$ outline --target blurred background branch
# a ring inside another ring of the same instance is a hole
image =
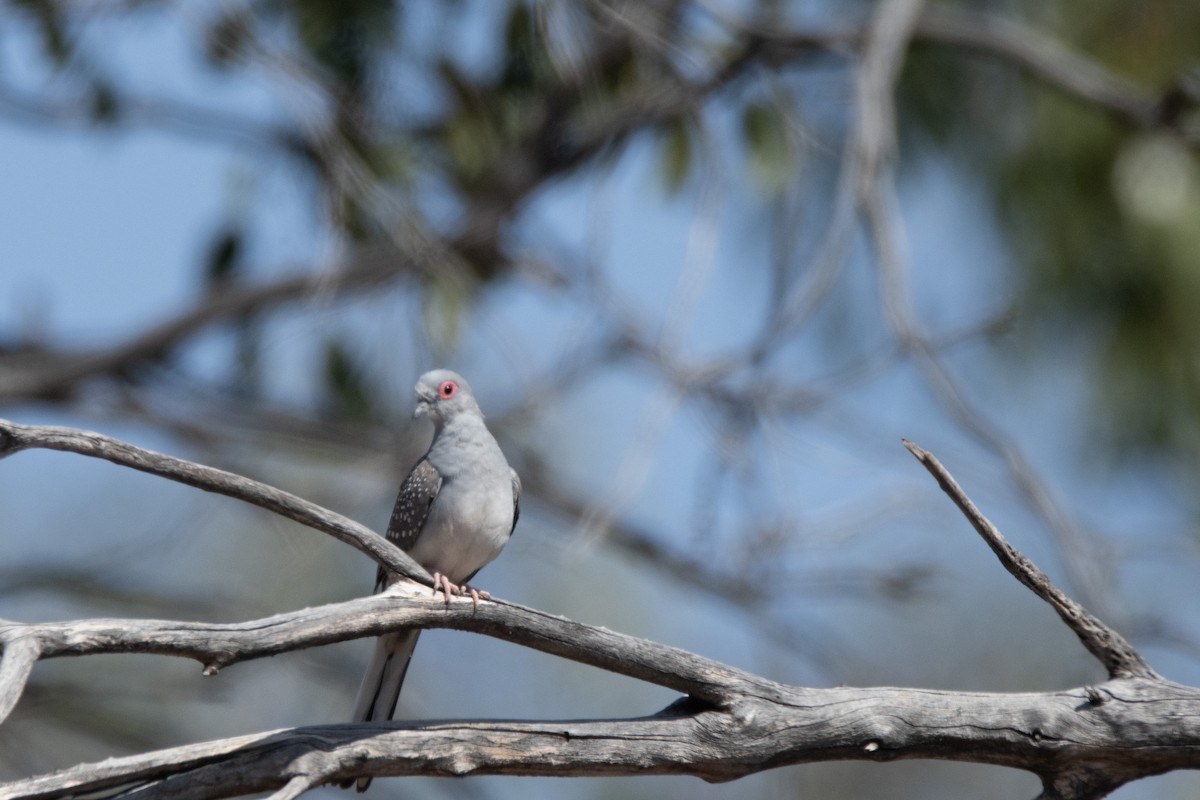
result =
[[[222,0],[214,3],[19,1],[0,3],[0,199],[0,404],[9,419],[87,427],[262,479],[380,529],[397,485],[429,435],[408,421],[414,376],[441,364],[467,373],[527,489],[521,529],[482,583],[502,596],[692,650],[791,683],[866,683],[1019,690],[1084,683],[1095,669],[1016,591],[978,579],[971,551],[943,532],[954,520],[897,444],[906,435],[941,453],[1024,549],[1179,681],[1197,683],[1195,498],[1190,479],[1200,460],[1199,101],[1194,2],[1029,4],[696,2]],[[154,616],[236,620],[367,593],[372,567],[261,512],[47,454],[0,463],[0,617],[35,620],[133,609]],[[161,704],[187,676],[114,658],[111,676],[63,662],[34,672],[26,705],[0,730],[0,774],[12,777],[141,748],[344,718],[362,654],[348,645],[290,657]],[[538,666],[495,646],[445,639],[449,665],[490,661],[502,687],[415,665],[409,716],[553,716],[637,713],[646,697],[615,679]],[[1033,795],[1026,778],[983,767],[893,765],[886,774],[821,765],[739,781],[739,796],[852,796],[933,797]],[[562,783],[485,781],[410,784],[425,795],[563,795]],[[566,791],[692,798],[729,789],[626,780]],[[1194,795],[1194,779],[1172,775],[1127,797]],[[110,693],[76,708],[95,681]],[[406,791],[409,781],[381,782],[375,792]]]

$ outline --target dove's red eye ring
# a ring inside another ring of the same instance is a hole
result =
[[[459,387],[454,381],[448,380],[439,385],[439,396],[443,399],[447,399],[451,398],[457,394]]]

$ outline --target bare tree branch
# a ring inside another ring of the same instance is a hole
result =
[[[613,143],[692,109],[758,63],[801,58],[814,48],[860,50],[867,60],[881,49],[872,43],[872,29],[884,32],[882,44],[914,40],[965,48],[1002,58],[1041,80],[1140,127],[1168,126],[1190,143],[1200,142],[1200,132],[1177,128],[1178,114],[1164,115],[1163,100],[1096,62],[1071,52],[1051,37],[1011,19],[937,5],[919,10],[918,3],[892,18],[882,14],[894,4],[883,3],[874,23],[782,32],[724,19],[725,24],[743,33],[744,45],[703,79],[689,83],[676,76],[657,89],[602,111],[595,119],[569,120],[548,111],[542,125],[512,144],[510,156],[498,159],[503,186],[474,202],[462,233],[436,242],[426,236],[425,243],[440,253],[439,264],[454,262],[454,255],[483,247],[496,256],[499,227],[537,187]],[[398,253],[389,262],[327,274],[286,278],[276,283],[215,294],[196,308],[150,328],[116,347],[96,352],[23,354],[0,360],[0,400],[54,397],[70,390],[81,379],[98,374],[117,374],[142,361],[158,358],[214,322],[263,311],[322,290],[340,293],[348,289],[361,289],[403,272],[429,271],[424,263],[404,265]],[[827,241],[805,286],[790,293],[781,305],[784,328],[791,328],[826,294],[836,274],[854,218],[846,203],[838,201]],[[310,146],[345,190],[369,200],[374,183],[362,172],[353,149],[320,130],[309,130]],[[605,41],[551,92],[550,105],[586,90],[596,73],[621,55],[624,40]],[[156,102],[134,103],[133,122],[197,118],[201,129],[235,130],[250,123],[228,124],[221,114]],[[877,146],[879,116],[891,117],[889,94],[860,87],[859,148]],[[29,114],[46,103],[1,90],[0,101]],[[547,140],[558,143],[557,158],[549,162],[538,156]],[[42,119],[63,119],[63,108],[51,105],[35,113]],[[892,48],[882,56],[897,68],[904,51]],[[276,137],[288,147],[288,137],[254,134],[265,141]],[[394,235],[393,240],[411,254],[413,248]],[[879,153],[863,151],[869,166]],[[779,325],[768,325],[770,336],[779,333]],[[855,178],[861,193],[863,176]]]
[[[117,653],[144,653],[196,659],[209,676],[232,664],[302,649],[414,627],[468,630],[512,641],[541,651],[660,685],[720,706],[739,694],[775,696],[779,688],[772,682],[672,647],[581,624],[507,602],[495,601],[474,606],[470,599],[453,598],[449,604],[412,584],[397,584],[398,588],[376,595],[240,623],[199,623],[158,620],[103,619],[39,624],[4,623],[0,630],[6,641],[21,637],[36,643],[41,658]]]
[[[19,630],[9,630],[5,621],[0,619],[0,723],[10,714],[22,694],[34,664],[41,655],[38,639],[34,637],[29,637]]]
[[[60,623],[0,624],[5,659],[0,669],[0,700],[12,707],[35,659],[108,653],[152,653],[198,659],[207,675],[236,662],[413,627],[440,627],[474,631],[660,685],[688,695],[656,715],[630,720],[543,722],[385,723],[292,729],[199,744],[77,767],[0,786],[0,798],[59,798],[116,789],[114,796],[210,798],[270,789],[291,798],[316,785],[361,775],[464,774],[565,775],[630,774],[690,774],[718,782],[776,766],[834,759],[938,758],[1019,767],[1041,776],[1046,800],[1096,798],[1133,779],[1200,764],[1200,690],[1163,681],[1127,642],[1064,595],[984,518],[949,474],[929,453],[905,442],[968,517],[1010,571],[1051,605],[1110,671],[1110,680],[1097,686],[1052,693],[992,694],[885,688],[813,689],[787,686],[675,648],[581,624],[502,601],[474,604],[462,597],[445,604],[406,582],[382,594],[242,623],[218,624],[147,620],[88,620]],[[163,470],[162,457],[102,437],[78,441],[82,433],[7,425],[2,430],[11,449],[34,439],[49,447],[65,440],[75,452],[122,450],[108,455],[119,463],[173,477],[178,465]]]
[[[362,774],[602,774],[679,773],[723,781],[772,766],[830,759],[946,758],[1021,767],[1043,777],[1045,799],[1097,797],[1134,778],[1198,764],[1198,690],[1165,682],[1121,635],[1051,584],[1044,574],[1007,543],[932,456],[907,442],[1012,573],[1050,605],[1109,671],[1109,682],[1069,692],[1001,695],[886,689],[799,690],[689,655],[501,602],[473,608],[393,593],[229,626],[160,621],[99,620],[32,626],[0,621],[0,720],[16,705],[36,659],[101,652],[143,652],[196,658],[209,674],[238,661],[414,626],[473,630],[669,687],[691,696],[652,718],[558,723],[479,722],[310,727],[200,744],[80,767],[0,787],[0,797],[50,797],[135,787],[141,796],[218,796],[259,790],[290,799],[326,781]],[[445,268],[450,281],[470,279],[469,269],[508,270],[508,230],[529,199],[553,179],[618,148],[634,134],[705,110],[707,100],[756,67],[793,63],[814,50],[843,49],[857,61],[854,129],[846,142],[832,218],[804,281],[781,287],[760,339],[748,351],[692,368],[639,330],[620,344],[619,357],[644,357],[672,387],[719,408],[749,370],[759,369],[833,289],[860,223],[868,225],[878,261],[885,312],[900,352],[917,363],[928,386],[963,429],[1001,457],[1026,501],[1048,522],[1082,600],[1106,617],[1104,572],[1092,568],[1093,549],[1012,441],[973,406],[921,327],[907,295],[891,172],[895,147],[894,88],[910,42],[922,41],[989,55],[1133,126],[1168,130],[1194,145],[1200,136],[1151,92],[1018,22],[913,0],[881,0],[868,23],[810,31],[738,29],[729,52],[714,47],[700,70],[677,69],[674,49],[688,46],[665,22],[689,9],[686,2],[636,8],[600,6],[624,29],[595,38],[596,45],[545,89],[476,189],[463,192],[452,230],[441,230],[372,167],[368,147],[327,117],[324,105],[299,121],[296,135],[235,118],[224,132],[221,115],[183,108],[205,134],[232,137],[276,149],[301,146],[317,166],[326,189],[353,199],[393,244],[390,262],[220,292],[108,349],[0,354],[0,400],[71,398],[89,376],[126,377],[141,365],[163,359],[211,325],[266,312],[298,299],[359,289],[404,275]],[[400,574],[428,579],[408,557],[357,523],[263,484],[85,432],[0,422],[0,457],[35,446],[100,458],[255,504],[344,540]],[[767,609],[772,596],[733,569],[662,548],[635,528],[620,528],[614,542],[726,597],[748,597]],[[633,53],[653,77],[633,90],[578,103]],[[318,85],[323,74],[260,41],[247,54],[275,74]],[[180,128],[171,108],[149,106],[121,121]],[[25,115],[72,113],[53,104],[14,102],[0,85],[0,107]],[[394,140],[419,141],[449,129],[451,116],[421,130],[393,128]],[[822,398],[790,386],[771,396],[808,409]],[[354,109],[338,108],[332,116],[354,117]],[[317,94],[338,99],[328,85]]]
[[[221,109],[187,105],[168,98],[137,97],[124,94],[112,96],[113,118],[98,122],[94,109],[94,99],[85,92],[52,98],[29,92],[23,92],[14,87],[0,83],[0,114],[18,122],[56,127],[124,124],[159,130],[172,134],[192,135],[268,152],[308,153],[310,147],[289,129]]]
[[[855,217],[861,217],[867,226],[880,276],[880,292],[886,320],[899,346],[914,360],[930,390],[963,430],[1000,458],[1026,503],[1045,521],[1061,553],[1074,587],[1082,593],[1086,602],[1105,614],[1116,613],[1105,597],[1105,570],[1096,549],[1087,547],[1086,537],[1050,492],[1020,448],[967,399],[964,391],[919,327],[908,290],[904,249],[904,230],[894,209],[895,193],[893,170],[896,122],[892,96],[902,65],[906,37],[916,37],[925,14],[916,0],[886,0],[879,5],[867,28],[855,89],[856,124],[847,144],[847,160],[842,172],[855,182]],[[967,27],[966,18],[956,18],[958,26]]]
[[[856,120],[852,156],[858,167],[855,171],[858,181],[856,188],[860,204],[872,190],[878,171],[891,163],[896,145],[894,90],[918,16],[924,5],[923,0],[882,0],[878,5],[865,33],[866,39],[856,77],[855,98]]]
[[[144,362],[160,359],[211,325],[273,310],[285,304],[323,295],[332,297],[355,291],[364,291],[396,277],[421,272],[426,265],[404,259],[399,252],[392,251],[374,256],[363,256],[343,269],[288,276],[258,285],[238,286],[207,294],[195,306],[144,330],[125,341],[106,349],[73,353],[53,351],[0,355],[0,402],[62,396],[70,393],[81,380],[98,375],[121,375]]]
[[[941,4],[931,4],[922,11],[911,29],[911,40],[928,44],[948,46],[994,57],[1017,67],[1036,80],[1090,105],[1103,109],[1121,121],[1139,128],[1166,128],[1191,145],[1200,144],[1200,131],[1179,125],[1179,114],[1165,113],[1173,91],[1169,90],[1161,98],[1102,64],[1072,51],[1056,39],[1009,17]],[[868,26],[860,24],[781,30],[723,18],[724,23],[748,34],[763,57],[775,63],[811,53],[815,49],[833,52],[858,50],[869,34]]]
[[[785,765],[841,760],[945,759],[1023,768],[1043,776],[1046,798],[1095,798],[1136,777],[1200,765],[1200,726],[1189,712],[1200,706],[1200,691],[1158,681],[1131,679],[1086,688],[1046,693],[966,693],[897,688],[788,688],[779,699],[745,698],[727,712],[684,700],[646,718],[597,721],[466,721],[315,726],[217,740],[79,766],[35,778],[0,785],[0,799],[25,800],[77,797],[138,782],[136,797],[205,799],[350,779],[359,775],[516,775],[567,776],[687,774],[718,782]]]
[[[879,171],[872,186],[866,187],[862,200],[862,208],[871,238],[880,279],[884,316],[898,343],[913,359],[929,389],[961,429],[1000,459],[1026,504],[1044,521],[1058,548],[1075,590],[1081,593],[1086,603],[1106,615],[1116,615],[1117,611],[1107,596],[1112,566],[1100,548],[1089,546],[1089,539],[1039,474],[1020,446],[970,400],[959,381],[936,351],[919,325],[909,292],[904,247],[904,231],[895,207],[895,189],[891,169]]]
[[[1066,625],[1072,629],[1086,648],[1105,666],[1111,678],[1139,677],[1152,679],[1160,677],[1120,634],[1058,589],[1036,565],[1009,544],[996,527],[980,512],[945,468],[933,455],[906,439],[904,445],[936,479],[943,490],[956,504],[1010,573],[1054,609]]]
[[[138,797],[218,797],[290,786],[292,791],[369,772],[378,775],[435,774],[694,774],[709,780],[727,780],[769,767],[834,759],[943,758],[1032,769],[1050,783],[1087,766],[1089,792],[1045,796],[1096,797],[1097,780],[1110,788],[1143,775],[1200,764],[1200,690],[1168,683],[1152,674],[1062,692],[1022,694],[957,693],[918,689],[809,689],[785,686],[684,651],[501,602],[483,602],[476,611],[467,599],[455,598],[448,607],[407,583],[402,590],[238,624],[105,620],[4,626],[2,635],[37,643],[43,657],[139,652],[192,657],[214,668],[292,650],[414,626],[455,628],[483,633],[685,692],[693,698],[646,719],[597,722],[486,722],[343,725],[269,732],[106,761],[0,786],[0,798],[70,797],[136,782],[162,781],[139,791]]]
[[[361,524],[297,496],[243,476],[148,450],[102,434],[63,427],[23,425],[0,419],[0,458],[31,448],[65,451],[102,459],[207,491],[241,500],[330,535],[354,547],[385,567],[414,580],[432,585],[432,577],[405,552]]]
[[[1177,128],[1161,113],[1163,101],[1125,77],[1111,71],[1098,62],[1074,53],[1057,40],[1033,28],[1006,17],[940,4],[932,6],[923,14],[914,31],[914,38],[934,43],[956,46],[991,55],[1016,65],[1033,77],[1086,103],[1105,109],[1124,122],[1143,128],[1168,127],[1193,144],[1200,144],[1200,132]]]

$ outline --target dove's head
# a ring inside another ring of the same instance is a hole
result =
[[[416,404],[414,418],[429,417],[439,429],[446,423],[461,414],[471,414],[483,417],[470,386],[462,376],[450,370],[438,369],[423,374],[419,379],[414,389]]]

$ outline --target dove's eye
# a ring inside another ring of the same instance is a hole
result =
[[[439,394],[442,399],[448,399],[454,396],[458,392],[459,386],[453,381],[447,380],[440,385],[439,390]]]

